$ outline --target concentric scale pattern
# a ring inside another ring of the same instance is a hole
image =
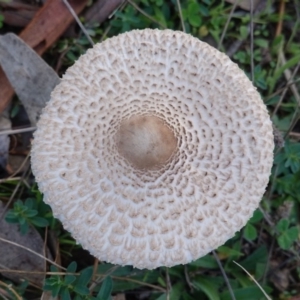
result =
[[[55,89],[39,121],[32,148],[32,168],[45,200],[52,207],[54,215],[61,220],[64,226],[82,246],[99,259],[113,263],[151,269],[161,266],[170,266],[187,263],[204,255],[224,243],[246,224],[261,200],[268,182],[273,159],[273,142],[272,125],[265,106],[256,90],[243,72],[226,56],[208,45],[189,35],[168,30],[163,31],[146,29],[123,34],[96,45],[78,60],[64,75],[62,81]]]

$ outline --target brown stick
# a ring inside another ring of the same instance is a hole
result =
[[[276,37],[281,34],[283,25],[283,20],[285,9],[285,0],[281,0],[280,2],[279,15],[279,19],[276,30],[275,37]]]
[[[20,37],[40,55],[44,53],[62,34],[66,30],[73,20],[73,17],[65,5],[61,0],[47,0],[45,4],[37,13],[33,19],[23,31],[21,32]],[[0,69],[0,113],[7,107],[14,93],[13,89],[1,68]],[[73,9],[78,14],[82,11],[88,0],[70,0],[69,2]]]

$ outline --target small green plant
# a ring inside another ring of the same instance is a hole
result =
[[[232,5],[226,1],[208,0],[134,0],[125,2],[113,13],[112,17],[101,24],[90,25],[89,20],[82,20],[88,32],[96,42],[132,29],[152,28],[182,30],[182,22],[184,22],[186,32],[228,54],[250,78],[254,77],[254,83],[268,107],[273,123],[285,135],[285,148],[275,150],[275,160],[269,185],[261,204],[263,211],[257,210],[244,228],[222,246],[215,250],[215,254],[208,254],[184,266],[180,265],[169,268],[160,268],[153,270],[139,270],[129,266],[115,266],[108,263],[95,261],[93,267],[91,258],[53,216],[50,208],[42,200],[43,196],[38,190],[36,185],[29,189],[18,179],[2,180],[0,184],[0,198],[6,203],[16,189],[23,187],[18,192],[20,198],[6,216],[6,221],[19,225],[22,233],[26,233],[31,225],[36,227],[40,233],[44,232],[43,227],[48,225],[58,246],[57,253],[62,259],[62,269],[52,266],[44,282],[43,289],[36,289],[27,281],[17,284],[7,279],[5,271],[0,274],[0,299],[26,299],[39,298],[44,291],[61,300],[108,300],[118,293],[126,294],[127,298],[141,298],[146,294],[148,300],[191,300],[195,299],[208,300],[230,300],[234,299],[253,300],[262,300],[268,298],[253,281],[254,277],[266,292],[274,299],[294,299],[299,293],[297,284],[300,280],[300,268],[295,262],[299,259],[300,231],[299,219],[300,197],[300,156],[299,127],[299,70],[295,72],[300,58],[299,32],[300,28],[299,9],[299,0],[285,2],[284,14],[280,17],[279,6],[268,0],[265,8],[258,8],[253,17],[254,41],[250,40],[250,13],[237,7],[231,16]],[[44,56],[53,67],[57,69],[60,76],[70,66],[90,47],[89,40],[80,32],[77,36],[61,38]],[[19,103],[16,101],[11,108],[10,117],[18,119]],[[0,13],[0,22],[1,34],[7,33],[11,29],[4,23],[4,16]],[[284,291],[278,288],[278,283],[283,277],[289,284]],[[218,45],[226,24],[228,25],[222,42]],[[282,30],[278,33],[276,28],[282,19]],[[293,76],[289,78],[285,75],[288,70]],[[251,273],[250,278],[240,267]],[[232,295],[226,281],[226,276],[232,290]],[[291,270],[285,277],[284,269]],[[180,19],[180,3],[183,20]],[[221,264],[226,275],[220,270]],[[239,262],[240,268],[233,261]],[[284,204],[291,203],[289,207]]]
[[[187,8],[182,10],[184,20],[187,20],[191,26],[196,27],[200,27],[200,26],[202,23],[202,19],[200,13],[200,4],[196,2],[189,2]]]
[[[88,287],[92,277],[93,269],[88,267],[76,275],[77,265],[76,261],[69,264],[69,265],[66,271],[66,275],[53,275],[45,280],[45,283],[43,289],[47,291],[51,291],[52,297],[61,297],[62,300],[68,300],[72,299],[77,300],[107,300],[111,299],[112,285],[112,281],[110,277],[106,277],[102,283],[101,287],[96,296],[97,297],[93,297],[89,288]],[[59,272],[55,265],[50,267],[51,272],[55,273]]]
[[[279,232],[279,234],[277,238],[277,241],[279,245],[282,249],[286,250],[290,249],[294,242],[296,242],[298,239],[299,232],[297,227],[295,226],[291,226],[290,221],[287,219],[281,219],[276,226],[276,228]]]
[[[14,203],[14,205],[13,209],[9,210],[7,214],[6,215],[5,220],[9,223],[15,223],[19,224],[21,234],[26,234],[28,231],[30,225],[32,225],[38,227],[45,227],[49,225],[49,222],[45,218],[38,216],[37,204],[35,200],[36,199],[29,198],[24,201],[18,200]]]
[[[297,173],[300,169],[300,154],[299,156],[300,150],[300,143],[295,143],[287,142],[282,153],[278,154],[275,160],[275,163],[282,163],[284,164],[284,168],[289,168],[292,172],[293,173]]]
[[[141,27],[142,23],[139,17],[136,16],[136,12],[134,8],[131,6],[127,6],[124,12],[119,12],[121,11],[116,12],[116,19],[111,21],[111,25],[117,28],[121,31],[119,32],[124,32],[128,31],[132,29],[139,28]]]

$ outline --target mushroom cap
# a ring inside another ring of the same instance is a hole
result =
[[[273,140],[272,125],[266,108],[257,91],[241,69],[225,55],[203,42],[183,32],[145,29],[131,31],[97,44],[68,69],[61,82],[54,90],[49,101],[40,118],[32,147],[32,168],[40,189],[44,194],[44,201],[52,207],[53,213],[80,244],[99,259],[113,263],[151,269],[161,266],[171,266],[187,263],[204,255],[223,244],[244,226],[258,206],[267,186],[273,160]]]

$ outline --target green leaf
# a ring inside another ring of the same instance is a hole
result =
[[[264,275],[266,269],[266,265],[263,263],[257,263],[255,273],[255,277],[258,278],[262,278]]]
[[[235,59],[241,62],[241,63],[245,63],[246,61],[247,55],[245,51],[239,51],[234,55],[234,59]]]
[[[66,57],[72,62],[76,61],[77,60],[77,56],[71,51],[69,51],[66,53]]]
[[[41,227],[45,227],[49,225],[49,222],[45,219],[41,217],[34,217],[30,219],[31,223],[36,226]]]
[[[165,281],[162,277],[158,277],[157,280],[157,281],[162,287],[166,287],[166,285]]]
[[[113,285],[112,280],[110,276],[109,276],[107,277],[106,277],[102,284],[99,292],[97,296],[98,299],[99,297],[99,300],[106,300],[110,299]]]
[[[20,225],[21,225],[25,224],[27,220],[26,219],[23,215],[19,215],[18,218]]]
[[[264,39],[254,39],[254,41],[255,45],[260,47],[263,48],[268,48],[268,40]]]
[[[158,300],[166,300],[167,298],[167,297],[166,293],[165,293],[161,295],[157,298],[155,299]]]
[[[254,224],[258,222],[263,219],[263,213],[258,209],[256,210],[255,211],[252,217],[251,217],[249,221],[250,223]]]
[[[93,269],[89,267],[90,268],[87,268],[81,271],[79,277],[77,279],[77,284],[84,286],[86,286],[89,282],[91,279],[93,273]]]
[[[255,272],[256,264],[259,263],[266,264],[268,257],[268,252],[266,246],[262,246],[257,249],[251,254],[249,255],[242,261],[239,263],[249,272]]]
[[[64,279],[64,283],[67,285],[69,285],[73,283],[76,279],[76,276],[72,275],[68,274],[70,275],[66,275]]]
[[[62,286],[58,284],[54,284],[56,285],[53,285],[51,289],[52,295],[53,297],[57,297],[59,294],[61,287]]]
[[[241,39],[246,39],[249,33],[248,30],[247,26],[240,26],[240,31]]]
[[[265,298],[261,290],[256,286],[252,286],[250,287],[234,289],[233,292],[237,300],[238,299],[247,300],[251,300],[265,299]],[[229,292],[230,291],[226,291],[221,294],[221,296],[220,300],[232,300],[232,298]],[[271,291],[272,290],[268,287],[264,286],[263,289],[266,291],[264,292],[270,293]]]
[[[74,261],[70,263],[67,268],[67,273],[75,273],[77,269],[77,263]]]
[[[20,224],[20,233],[23,235],[27,234],[27,233],[29,229],[29,225],[26,221],[24,224]]]
[[[298,231],[297,227],[292,227],[282,233],[277,239],[279,245],[282,249],[287,250],[288,250],[297,239],[299,234]]]
[[[257,232],[256,228],[251,224],[249,223],[245,226],[244,231],[244,237],[249,240],[251,240],[251,241],[256,239],[257,237]]]
[[[200,7],[198,3],[196,2],[192,2],[190,3],[189,3],[187,11],[189,16],[191,15],[195,15],[196,14],[200,11]]]
[[[167,27],[167,22],[163,13],[162,10],[157,7],[154,7],[154,9],[155,15],[157,20],[165,26]]]
[[[69,291],[67,287],[63,287],[61,290],[60,295],[61,296],[61,300],[71,300],[70,292]]]
[[[276,227],[279,232],[284,232],[288,229],[289,225],[289,220],[285,219],[281,219],[276,226]]]
[[[211,280],[203,276],[198,276],[192,281],[193,285],[196,289],[201,290],[205,293],[210,300],[217,300],[221,299],[219,297],[218,289],[214,283],[213,285],[213,279]]]
[[[24,203],[26,207],[31,208],[29,209],[33,208],[35,201],[35,199],[29,198],[28,197],[25,201],[25,203]]]
[[[273,52],[277,54],[280,50],[282,47],[284,43],[284,36],[282,35],[277,35],[279,36],[275,37],[273,41],[272,40],[271,48]]]
[[[182,295],[182,299],[185,300],[195,300],[195,298],[194,298],[185,291],[184,291]]]
[[[213,269],[218,268],[218,265],[216,261],[212,256],[208,255],[202,257],[197,260],[190,263],[191,266],[195,266],[204,268],[208,268]]]
[[[169,299],[172,300],[179,300],[182,294],[182,292],[184,289],[184,284],[182,282],[178,282],[180,283],[176,283],[173,287],[172,285],[172,290],[171,288]]]
[[[5,217],[5,221],[9,223],[19,223],[19,221],[18,217],[14,212],[10,210],[6,215]]]
[[[132,267],[128,266],[122,267],[120,266],[116,269],[114,265],[113,264],[105,263],[104,264],[100,264],[97,269],[99,274],[103,274],[104,275],[108,273],[115,276],[123,276],[130,275],[132,271]]]
[[[77,285],[75,286],[74,287],[74,291],[79,294],[82,295],[89,295],[90,292],[88,288],[84,286]]]
[[[221,254],[222,258],[227,258],[232,256],[237,257],[241,256],[244,254],[239,251],[226,246],[220,246],[217,250],[217,252]]]
[[[37,215],[38,213],[38,211],[36,210],[30,209],[28,210],[24,213],[27,218],[31,218]]]
[[[203,16],[208,17],[209,15],[209,9],[205,6],[202,4],[200,4],[199,7],[200,12]]]
[[[199,28],[202,22],[202,20],[200,16],[201,15],[192,14],[193,15],[189,15],[188,18],[189,23],[193,26],[198,28],[198,26]]]
[[[299,156],[300,150],[300,143],[293,143],[287,142],[284,149],[285,158],[286,160],[284,165],[286,168],[290,167],[293,173],[297,173],[300,169],[300,154]]]

